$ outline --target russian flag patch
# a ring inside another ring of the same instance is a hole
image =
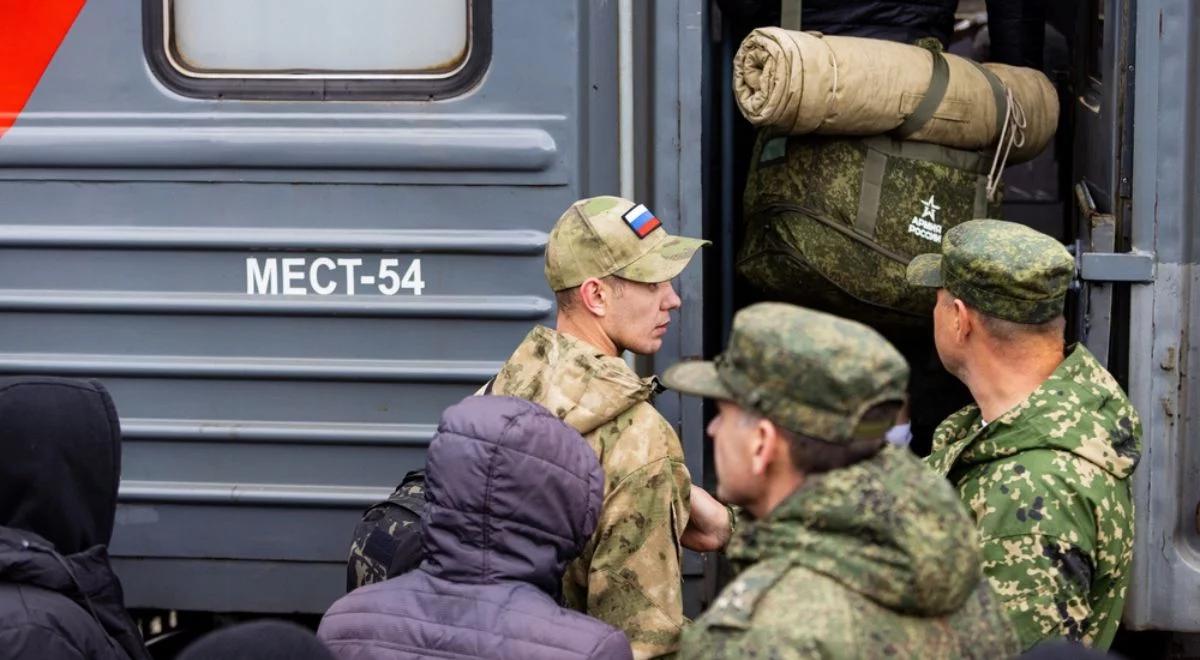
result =
[[[638,204],[631,209],[622,216],[624,220],[628,225],[640,239],[644,238],[655,229],[661,227],[661,223],[653,213],[642,204]]]

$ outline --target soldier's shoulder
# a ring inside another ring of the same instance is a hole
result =
[[[682,462],[684,458],[682,444],[672,425],[648,402],[643,401],[635,404],[610,421],[594,431],[605,471],[616,470],[629,473],[648,465],[664,461]]]
[[[1083,547],[1090,547],[1096,532],[1093,522],[1103,499],[1110,497],[1115,482],[1112,476],[1089,461],[1064,450],[1041,447],[994,460],[962,486],[964,499],[975,513],[981,536],[985,540],[996,540],[1018,535],[1031,534],[1072,540]]]
[[[842,598],[845,590],[833,579],[783,558],[777,558],[759,562],[747,568],[725,588],[700,620],[704,625],[745,629],[779,625],[786,627],[803,627],[804,620],[812,613],[807,605],[814,605],[820,610]]]
[[[1068,449],[1055,446],[1029,448],[1006,456],[998,457],[989,462],[977,478],[983,485],[989,487],[1007,484],[1026,484],[1026,491],[1060,497],[1087,496],[1089,491],[1097,489],[1105,491],[1118,481],[1115,477],[1091,460]]]
[[[852,634],[855,627],[852,610],[843,587],[829,577],[783,559],[760,562],[747,569],[724,590],[709,610],[686,631],[683,640],[683,657],[705,657],[738,658],[742,657],[809,658],[825,655],[821,649],[840,647],[839,638]]]

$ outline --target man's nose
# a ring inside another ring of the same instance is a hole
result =
[[[667,291],[664,299],[662,309],[669,311],[681,307],[682,302],[680,298],[677,294],[671,282],[666,282]]]

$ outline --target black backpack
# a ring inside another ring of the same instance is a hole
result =
[[[407,473],[400,484],[387,499],[368,508],[355,528],[347,565],[347,592],[368,584],[380,582],[412,570],[420,564],[422,557],[420,519],[425,506],[424,488],[425,482],[424,470],[415,470]]]

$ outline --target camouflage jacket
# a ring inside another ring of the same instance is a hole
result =
[[[887,446],[876,456],[844,469],[811,477],[764,519],[739,530],[726,552],[742,572],[682,636],[680,658],[840,659],[845,658],[1000,658],[1014,655],[1018,644],[999,602],[982,577],[977,539],[971,522],[952,489],[918,462],[906,449]]]
[[[925,460],[936,471],[947,476],[975,517],[984,554],[984,570],[1015,624],[1024,649],[1048,638],[1065,637],[1103,648],[1110,645],[1121,616],[1132,557],[1134,520],[1130,477],[1140,456],[1140,425],[1137,414],[1115,380],[1083,346],[1076,347],[1047,380],[1023,402],[984,427],[978,407],[970,405],[944,421],[935,432],[933,453]]]
[[[635,658],[645,658],[674,651],[683,622],[680,537],[689,517],[690,475],[683,461],[682,445],[671,426],[649,402],[658,385],[653,378],[641,379],[619,358],[605,356],[588,344],[543,326],[533,329],[495,377],[492,393],[520,397],[544,406],[580,432],[598,454],[605,473],[605,498],[597,529],[581,556],[569,565],[564,581],[565,604],[621,629],[630,640]]]

